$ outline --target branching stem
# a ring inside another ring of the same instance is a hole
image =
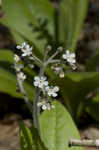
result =
[[[54,59],[50,61],[49,60],[48,64],[53,63],[58,63],[62,62],[58,59]]]
[[[50,62],[51,64],[51,60],[52,62],[54,58],[63,50],[62,47],[59,47],[55,53],[50,57],[46,63],[48,65]]]
[[[40,109],[41,108],[37,107],[37,103],[39,102],[39,98],[41,90],[41,89],[37,87],[35,92],[35,94],[36,92],[34,101],[33,106],[33,116],[34,126],[38,129],[39,133],[40,137],[41,136],[41,132],[39,120],[40,113]],[[44,76],[45,68],[46,70],[46,65],[45,60],[46,62],[47,53],[45,53],[44,59],[44,63],[42,65],[40,70],[39,77]]]

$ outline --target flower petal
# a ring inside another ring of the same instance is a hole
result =
[[[36,80],[34,83],[34,86],[38,86],[39,84]]]
[[[19,45],[16,46],[17,49],[21,49],[21,46]]]
[[[41,80],[45,81],[46,79],[46,77],[45,76],[41,76]]]
[[[59,91],[59,87],[57,86],[54,87],[54,92],[58,92]]]
[[[48,86],[44,89],[47,91],[49,91],[50,87]]]
[[[44,85],[47,86],[48,85],[48,81],[44,81]]]
[[[75,53],[71,53],[71,57],[74,58],[75,58]]]
[[[67,55],[65,54],[62,55],[63,59],[67,59]]]
[[[52,96],[55,97],[57,96],[57,93],[53,93]]]
[[[36,81],[40,80],[39,76],[35,76],[34,79]]]
[[[46,105],[42,105],[42,109],[45,110],[47,109],[47,106]]]
[[[69,56],[70,52],[69,50],[68,50],[66,50],[66,54],[68,54]]]

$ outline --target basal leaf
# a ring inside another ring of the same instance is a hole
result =
[[[93,119],[99,122],[99,102],[95,102],[91,101],[91,103],[90,101],[88,105],[87,103],[86,110],[89,115],[90,114]]]
[[[9,50],[0,50],[0,92],[6,93],[14,97],[17,97],[22,98],[24,97],[20,94],[16,92],[16,82],[17,84],[15,72],[13,66],[13,52]],[[25,83],[24,81],[24,85],[27,93],[30,99],[33,100],[34,92],[33,86],[30,81],[29,83],[28,80]],[[30,74],[28,70],[28,75],[26,75],[30,78],[32,78],[31,74]]]
[[[30,10],[34,17],[34,14],[36,18],[39,19],[39,18],[44,21],[45,18],[48,22],[47,29],[49,33],[53,35],[54,31],[53,32],[54,28],[54,7],[53,7],[51,2],[48,0],[25,0],[25,3]]]
[[[87,101],[86,112],[87,110],[88,114],[90,114],[93,119],[99,122],[99,92],[97,88],[97,94],[92,98]],[[93,92],[94,92],[94,91],[93,90]]]
[[[49,150],[67,150],[69,149],[68,144],[68,143],[71,138],[75,138],[79,139],[79,135],[76,127],[71,117],[68,112],[59,102],[55,101],[54,100],[53,104],[55,107],[55,108],[50,110],[50,111],[47,110],[42,113],[40,119],[41,129],[42,139],[45,145],[48,149]],[[81,148],[80,148],[75,147],[71,148],[71,150],[79,149],[80,150]]]
[[[31,128],[26,127],[26,125],[24,123],[20,122],[19,126],[20,124],[20,134],[21,146],[21,150],[39,150],[37,149],[42,150],[47,150],[44,145],[40,138],[39,134],[38,133],[37,129],[32,126]]]
[[[61,0],[60,4],[60,8],[59,13],[60,13],[59,18],[59,28],[60,33],[59,38],[60,36],[60,42],[61,40],[66,48],[71,50],[72,52],[75,48],[76,44],[77,40],[78,40],[82,25],[84,21],[86,14],[88,2],[88,0]]]
[[[6,20],[7,24],[12,32],[12,35],[15,30],[14,36],[16,39],[17,41],[18,35],[15,35],[15,33],[20,35],[18,36],[21,36],[21,38],[26,39],[26,40],[32,42],[35,47],[36,48],[40,50],[40,51],[38,52],[43,53],[44,47],[46,43],[46,40],[39,40],[37,39],[38,33],[33,33],[33,31],[31,30],[33,30],[30,26],[31,23],[33,23],[33,24],[38,26],[38,23],[35,17],[30,11],[30,10],[26,5],[24,0],[10,0],[8,1],[4,0],[3,3],[3,9],[5,13],[5,17],[6,16],[4,19]],[[11,8],[11,12],[10,10]],[[19,43],[19,40],[18,41]]]
[[[85,103],[86,105],[87,96],[93,91],[99,87],[99,73],[97,72],[91,72],[87,73],[71,73],[66,75],[68,76],[64,76],[66,77],[62,79],[56,78],[55,84],[56,82],[57,84],[60,88],[60,92],[62,96],[62,101],[63,99],[64,103],[68,109],[68,110],[71,114],[72,116],[75,120],[75,121],[79,120],[79,118],[81,115],[84,109]]]
[[[31,130],[27,127],[26,126],[24,123],[20,122],[19,126],[20,128],[20,134],[21,146],[21,150],[36,150],[36,147],[35,142],[32,136]]]

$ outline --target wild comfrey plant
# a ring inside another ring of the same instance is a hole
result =
[[[32,114],[33,118],[33,123],[35,128],[37,128],[40,138],[41,136],[41,129],[39,119],[41,113],[46,110],[50,111],[53,109],[55,109],[55,105],[52,102],[53,98],[57,99],[56,98],[58,95],[59,89],[58,85],[53,86],[55,85],[49,83],[49,79],[46,74],[45,72],[47,67],[51,65],[51,69],[61,78],[65,77],[64,76],[64,65],[67,66],[69,65],[72,69],[76,69],[76,58],[75,53],[70,53],[70,51],[69,50],[63,51],[65,50],[61,47],[58,47],[56,51],[53,55],[49,57],[49,53],[51,52],[52,48],[51,46],[47,46],[44,57],[44,59],[42,60],[36,56],[35,55],[33,52],[33,50],[31,46],[24,42],[21,46],[19,45],[16,47],[18,51],[21,51],[21,55],[19,56],[15,54],[14,57],[14,67],[16,71],[17,83],[17,85],[20,91],[24,97],[24,99],[29,109]],[[35,70],[35,62],[39,63],[40,69],[39,74],[35,75],[33,81],[33,85],[35,88],[35,96],[33,99],[33,104],[31,104],[29,99],[24,88],[23,82],[27,78],[23,71],[24,69],[24,65],[23,65],[28,59],[28,67],[32,66],[32,64]],[[33,61],[30,61],[31,60]]]

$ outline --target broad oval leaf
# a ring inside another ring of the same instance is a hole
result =
[[[40,117],[41,133],[42,139],[45,145],[48,149],[49,150],[67,150],[69,149],[68,144],[69,140],[73,138],[75,138],[79,139],[79,134],[75,125],[69,113],[68,112],[59,102],[55,101],[54,100],[53,104],[55,107],[55,108],[50,110],[50,111],[47,110],[42,113]],[[81,148],[74,147],[72,148],[70,149],[72,150],[80,150]]]
[[[64,77],[66,78],[60,79],[56,79],[56,82],[59,87],[60,87],[60,91],[62,96],[62,101],[63,99],[64,103],[68,109],[68,110],[71,114],[72,116],[75,120],[75,121],[79,122],[79,118],[82,114],[85,106],[88,99],[88,94],[89,96],[91,92],[92,94],[92,91],[96,90],[99,86],[99,72],[89,72],[84,73],[71,73],[69,74],[68,72],[67,76]]]
[[[33,25],[37,25],[38,26],[38,23],[35,17],[30,11],[29,8],[26,5],[24,0],[9,0],[9,1],[3,0],[3,3],[2,6],[3,6],[3,10],[4,10],[5,14],[6,17],[3,19],[6,20],[7,23],[7,25],[10,29],[15,39],[15,40],[18,40],[17,42],[19,42],[19,43],[22,42],[22,39],[21,38],[22,38],[30,42],[33,43],[34,46],[35,46],[35,48],[40,49],[40,52],[38,52],[42,54],[43,53],[43,50],[46,43],[46,40],[38,40],[37,36],[38,37],[38,33],[33,33],[32,29],[33,30],[30,26],[31,23],[33,23]],[[19,42],[18,38],[21,39],[21,41]],[[10,9],[12,10],[10,11]],[[12,13],[12,12],[14,12]],[[20,38],[20,37],[22,37]],[[14,33],[14,34],[13,33]]]
[[[67,49],[70,49],[72,52],[75,48],[76,44],[77,40],[78,40],[82,25],[84,21],[86,14],[88,4],[88,0],[61,0],[60,3],[60,8],[59,13],[60,11],[59,20],[59,35],[60,41],[62,41]]]
[[[15,72],[13,66],[13,52],[11,50],[7,50],[3,49],[4,50],[0,50],[0,92],[6,93],[14,97],[21,98],[23,98],[23,96],[17,92],[16,91],[16,82],[17,84]],[[33,99],[34,93],[33,85],[30,82],[26,81],[28,82],[24,82],[24,85],[28,95],[31,100]],[[29,77],[33,78],[32,77],[31,74],[28,72]]]
[[[47,29],[49,33],[50,32],[51,36],[53,33],[53,16],[54,10],[51,4],[48,0],[12,0],[6,1],[8,0],[3,0],[2,5],[6,17],[0,21],[5,24],[9,27],[16,41],[19,43],[23,42],[23,40],[30,41],[28,42],[32,43],[35,48],[34,50],[37,55],[38,53],[40,58],[44,52],[44,49],[47,42],[46,36],[44,37],[42,37],[40,32],[34,32],[35,27],[38,28],[40,28],[40,24],[39,19],[43,20],[45,19],[49,20],[48,21]],[[33,27],[31,25],[32,23]],[[10,10],[11,8],[11,12]]]

